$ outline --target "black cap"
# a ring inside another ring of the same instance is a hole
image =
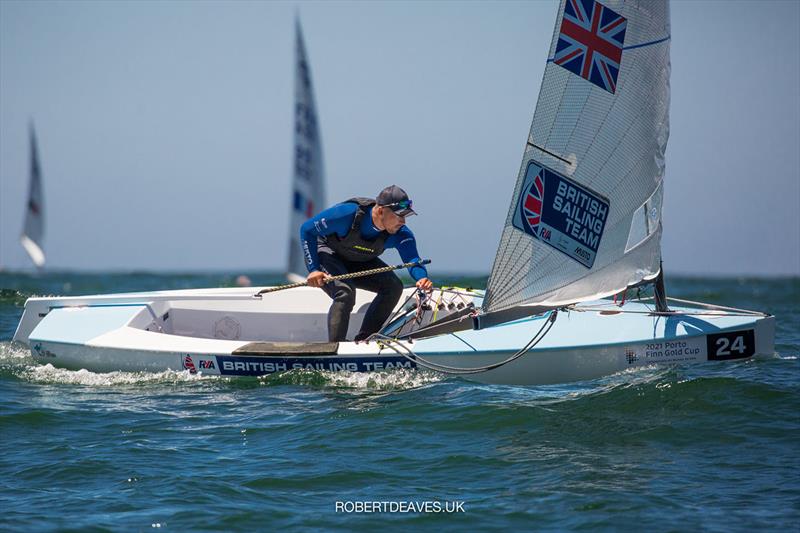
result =
[[[399,216],[405,217],[416,213],[412,208],[412,202],[405,191],[396,185],[391,185],[382,190],[378,195],[376,199],[377,205],[391,208],[393,212]]]

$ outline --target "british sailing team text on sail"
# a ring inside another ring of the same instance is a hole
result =
[[[567,233],[584,244],[594,249],[598,247],[599,241],[608,213],[607,207],[577,188],[564,181],[559,181],[556,195],[553,200],[553,208],[559,212],[566,215],[566,227]]]

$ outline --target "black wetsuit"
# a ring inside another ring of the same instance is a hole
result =
[[[374,200],[362,198],[355,198],[325,210],[304,223],[301,228],[301,239],[309,273],[320,269],[333,276],[387,266],[377,257],[387,248],[397,248],[404,263],[419,261],[415,240],[412,231],[404,225],[395,235],[379,230],[372,225],[371,212]],[[361,340],[378,331],[386,320],[399,299],[403,288],[402,282],[392,271],[343,281],[336,281],[325,284],[322,288],[333,300],[328,316],[329,341],[341,341],[346,340],[350,314],[355,303],[355,289],[359,288],[376,293],[355,340]],[[408,270],[416,281],[428,276],[424,267],[414,267]]]

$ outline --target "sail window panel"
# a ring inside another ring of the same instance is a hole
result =
[[[627,243],[626,246],[626,252],[633,248],[644,240],[649,234],[646,210],[646,205],[644,204],[633,214]]]
[[[658,230],[661,220],[661,209],[663,194],[663,187],[659,186],[653,194],[633,213],[627,243],[625,249],[625,254],[640,244],[647,238]]]

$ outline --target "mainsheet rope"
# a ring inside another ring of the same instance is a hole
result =
[[[400,343],[397,339],[377,333],[370,336],[367,340],[375,340],[384,346],[418,365],[433,371],[458,375],[469,375],[484,372],[495,369],[510,363],[523,356],[540,342],[547,334],[554,324],[559,310],[553,310],[543,325],[525,346],[508,358],[497,363],[480,367],[453,367],[432,362],[421,357],[408,347]]]

